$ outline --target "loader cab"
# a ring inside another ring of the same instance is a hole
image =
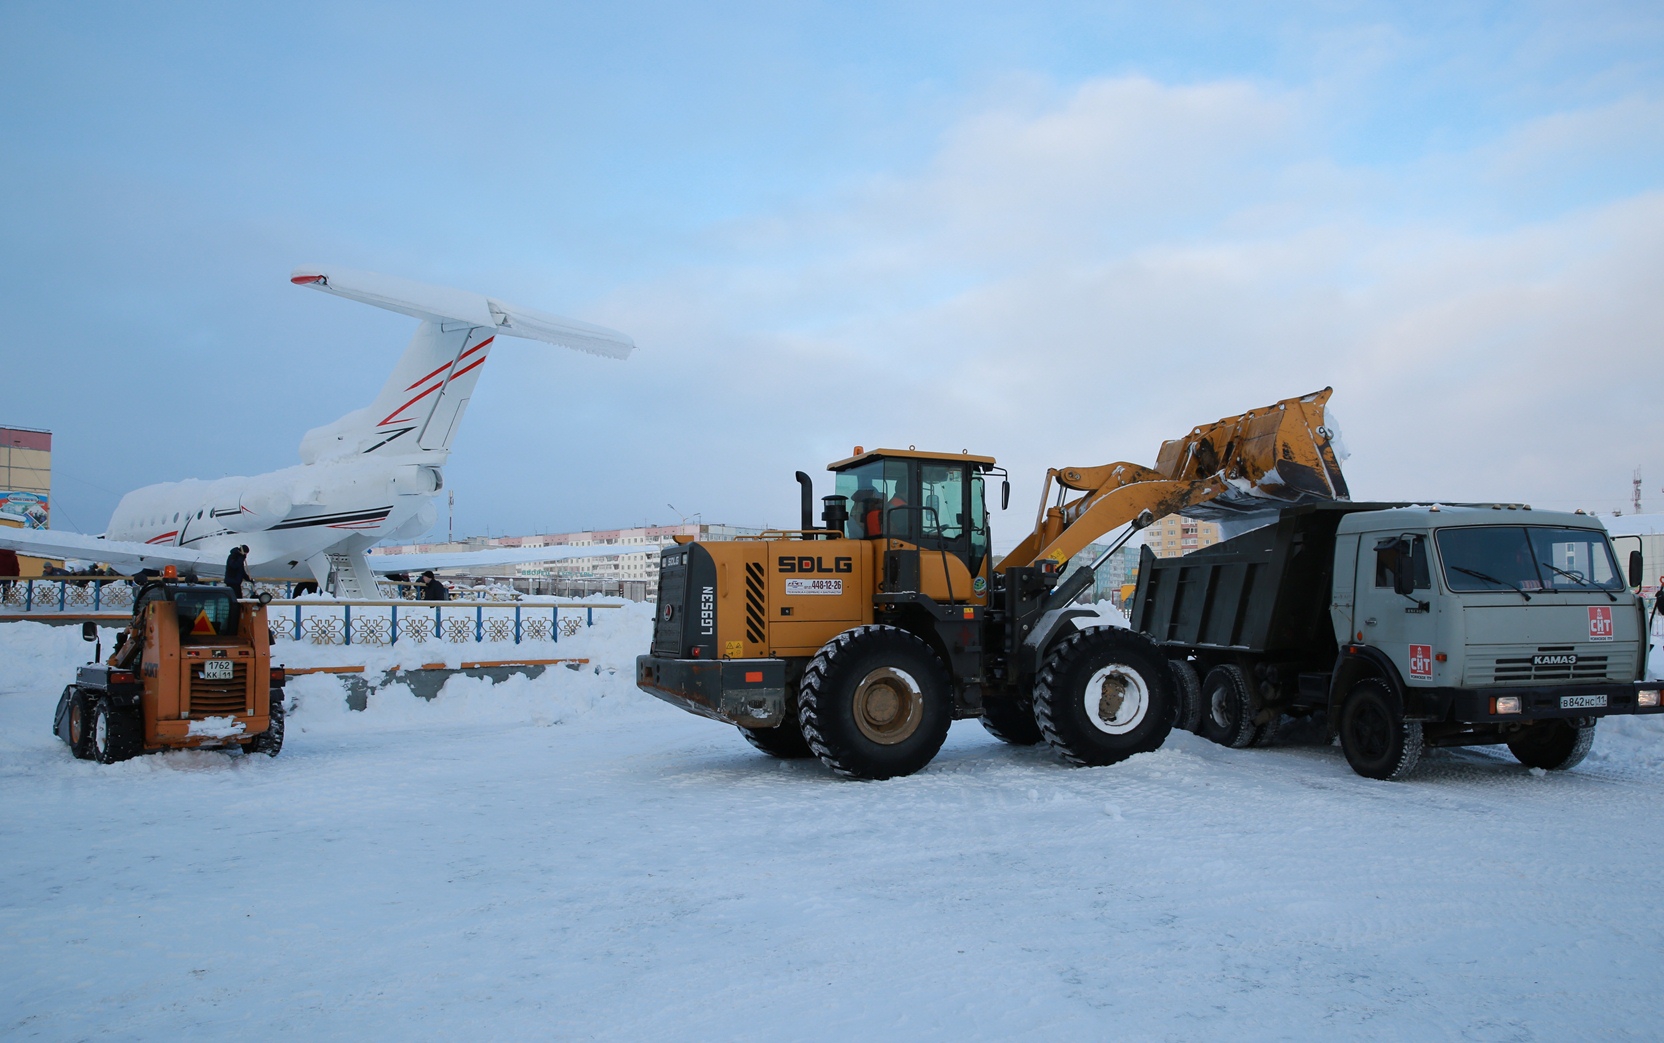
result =
[[[959,558],[972,576],[980,575],[989,552],[990,538],[984,473],[997,468],[993,458],[965,454],[937,454],[906,450],[858,451],[853,457],[829,465],[835,476],[834,494],[843,498],[848,514],[843,533],[850,539],[884,539],[902,541],[925,551],[944,551]]]

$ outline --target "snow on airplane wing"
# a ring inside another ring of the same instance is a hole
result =
[[[466,551],[396,554],[368,554],[367,558],[373,571],[383,574],[393,572],[416,574],[425,570],[433,570],[554,561],[578,557],[591,557],[654,549],[654,545],[625,546],[615,545],[555,546],[535,548],[490,548],[474,551]]]
[[[78,533],[49,530],[31,530],[0,527],[0,547],[29,556],[56,559],[75,559],[107,564],[128,575],[144,568],[158,569],[169,564],[192,569],[211,567],[217,572],[223,565],[223,556],[204,554],[174,546],[110,540]]]
[[[458,322],[493,329],[500,335],[536,340],[606,357],[626,359],[636,347],[632,338],[619,331],[522,307],[463,290],[430,285],[381,274],[327,266],[301,266],[292,271],[291,282],[443,325]]]

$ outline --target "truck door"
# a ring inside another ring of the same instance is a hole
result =
[[[1434,619],[1429,607],[1432,592],[1426,536],[1421,534],[1373,532],[1360,535],[1354,596],[1353,637],[1384,652],[1396,667],[1406,685],[1429,686],[1434,683]],[[1394,592],[1394,573],[1398,559],[1407,546],[1414,589],[1412,597]]]
[[[1331,613],[1333,628],[1339,642],[1344,644],[1355,639],[1356,629],[1353,625],[1355,576],[1359,535],[1337,535],[1333,571]]]

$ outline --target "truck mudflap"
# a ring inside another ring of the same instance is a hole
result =
[[[1660,712],[1658,692],[1664,682],[1652,681],[1639,683],[1563,685],[1480,689],[1422,689],[1435,694],[1450,707],[1449,719],[1465,723],[1505,723],[1511,721],[1564,718],[1591,718],[1614,715],[1652,714]],[[1643,699],[1642,693],[1650,693],[1650,698]],[[1509,704],[1506,700],[1517,700],[1517,704]]]
[[[735,659],[723,660],[677,659],[643,655],[637,657],[636,683],[643,691],[690,712],[737,726],[756,728],[776,727],[785,720],[785,661],[778,659]]]

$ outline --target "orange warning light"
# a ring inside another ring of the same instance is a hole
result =
[[[193,624],[191,631],[192,635],[202,635],[217,636],[217,631],[207,614],[205,609],[201,609]]]
[[[162,573],[163,579],[176,579],[178,575],[177,566],[170,564],[164,566]]]

